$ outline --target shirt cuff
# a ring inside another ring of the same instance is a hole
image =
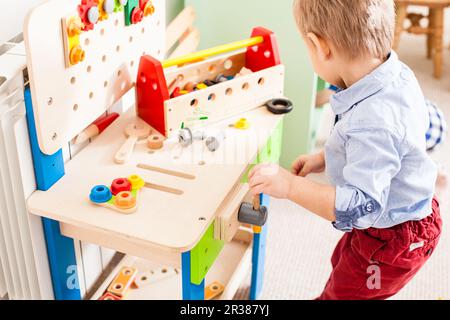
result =
[[[339,230],[345,232],[351,232],[355,227],[358,220],[365,216],[374,214],[380,210],[380,206],[372,199],[370,197],[366,196],[352,188],[346,187],[338,187],[336,189],[336,196],[335,209],[336,221],[332,223],[334,227]]]

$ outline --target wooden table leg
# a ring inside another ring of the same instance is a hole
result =
[[[433,34],[434,34],[433,40],[434,52],[434,74],[435,78],[440,79],[442,75],[443,51],[443,44],[444,12],[444,8],[440,7],[435,9],[433,16],[434,24],[434,30]]]
[[[398,50],[399,45],[402,32],[403,32],[404,26],[404,22],[407,16],[407,4],[405,4],[399,3],[401,4],[397,4],[397,15],[395,31],[393,47],[394,50]]]
[[[427,38],[427,59],[431,59],[433,56],[433,50],[434,46],[433,43],[435,23],[434,22],[434,15],[435,11],[431,8],[429,10],[429,14],[428,18],[429,22]]]

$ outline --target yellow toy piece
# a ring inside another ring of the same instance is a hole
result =
[[[237,129],[244,130],[248,129],[250,126],[250,125],[247,119],[243,118],[241,119],[235,123],[234,127]]]
[[[256,234],[260,234],[262,231],[262,227],[258,226],[253,226],[253,232]]]
[[[172,59],[167,60],[162,63],[163,67],[165,68],[182,65],[195,62],[200,61],[209,57],[233,51],[248,47],[251,47],[262,43],[265,39],[261,36],[256,37],[227,44],[204,50],[191,54]]]
[[[131,175],[128,179],[129,182],[131,183],[133,191],[134,190],[138,190],[142,189],[145,185],[145,182],[142,177],[141,177],[137,175]]]
[[[84,49],[80,46],[80,35],[84,26],[79,16],[73,16],[68,18],[63,18],[62,24],[63,28],[64,38],[64,46],[66,53],[66,67],[70,67],[84,61],[85,57],[85,53]]]

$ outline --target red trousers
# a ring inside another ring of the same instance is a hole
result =
[[[434,199],[432,206],[432,214],[420,221],[411,221],[386,229],[379,229],[355,230],[344,235],[338,244],[331,258],[333,270],[323,292],[317,300],[373,300],[386,299],[398,293],[416,274],[430,257],[438,243],[441,232],[442,224],[438,200]]]

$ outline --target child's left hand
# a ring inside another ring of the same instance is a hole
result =
[[[294,178],[294,175],[278,165],[272,164],[263,164],[255,167],[250,171],[249,176],[249,183],[251,191],[254,195],[258,195],[262,193],[266,194],[275,198],[284,199],[288,198],[290,191],[291,187],[291,183]]]

